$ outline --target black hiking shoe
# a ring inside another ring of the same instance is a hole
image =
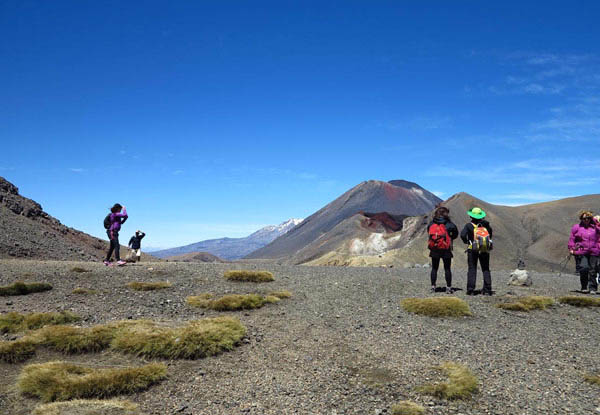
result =
[[[487,296],[492,296],[493,294],[494,293],[490,290],[484,290],[483,292],[482,290],[482,295]]]
[[[432,286],[431,287],[430,292],[433,293],[437,292],[436,291],[436,286],[434,285]]]
[[[453,294],[454,290],[453,291],[452,287],[446,287],[446,294]]]
[[[471,295],[475,295],[474,290],[467,290],[466,295],[473,296]]]

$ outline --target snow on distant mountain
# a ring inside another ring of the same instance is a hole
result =
[[[301,223],[304,219],[298,219],[292,218],[278,225],[270,225],[260,229],[248,236],[243,238],[223,238],[207,240],[202,241],[184,246],[152,252],[152,255],[161,258],[165,258],[173,256],[196,252],[207,252],[223,259],[230,260],[239,259],[268,244]]]

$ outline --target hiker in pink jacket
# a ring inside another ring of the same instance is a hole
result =
[[[597,294],[598,285],[596,275],[600,252],[600,223],[593,218],[593,214],[587,210],[580,213],[580,223],[576,224],[572,227],[568,246],[570,253],[574,255],[580,264],[580,272],[581,292]]]

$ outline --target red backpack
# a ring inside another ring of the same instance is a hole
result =
[[[444,224],[433,223],[429,228],[429,232],[428,249],[447,250],[451,249],[451,239]]]

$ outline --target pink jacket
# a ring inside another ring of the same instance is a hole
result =
[[[594,220],[588,227],[585,227],[580,224],[576,224],[572,227],[568,245],[568,249],[573,251],[575,255],[583,255],[590,254],[594,256],[600,256],[600,224]]]

